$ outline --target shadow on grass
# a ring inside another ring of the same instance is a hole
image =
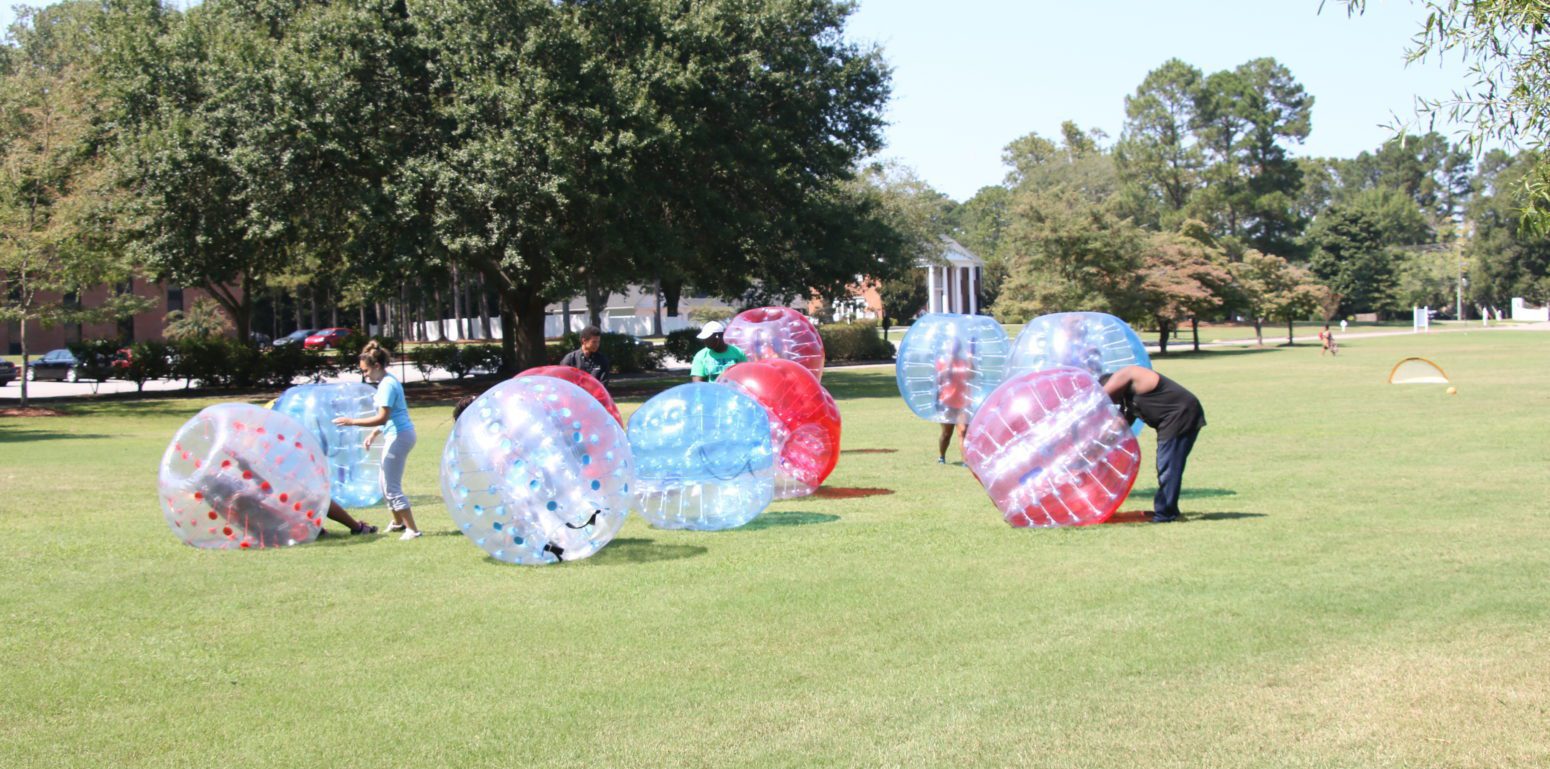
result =
[[[886,376],[880,375],[876,369],[869,371],[852,371],[827,369],[823,378],[823,384],[837,400],[860,398],[900,398],[896,380],[891,374]]]
[[[888,454],[897,453],[898,449],[886,448],[860,448],[858,449],[845,449],[840,452],[842,455],[851,454]]]
[[[1214,521],[1235,520],[1267,517],[1266,514],[1243,512],[1224,512],[1193,514],[1186,512],[1180,522],[1185,523],[1200,521]],[[1117,512],[1103,524],[1150,524],[1152,510],[1131,510]]]
[[[1214,488],[1190,488],[1186,487],[1180,491],[1180,497],[1184,499],[1196,499],[1235,496],[1236,492],[1230,489]],[[1153,488],[1137,488],[1131,491],[1131,499],[1149,498],[1155,496],[1157,490]]]
[[[1279,345],[1267,338],[1266,345],[1262,347],[1254,346],[1251,340],[1246,346],[1240,346],[1205,348],[1197,352],[1189,349],[1187,345],[1183,348],[1177,349],[1171,347],[1166,354],[1152,353],[1152,358],[1161,358],[1165,360],[1175,360],[1244,355],[1282,351],[1289,349],[1283,340]],[[1298,343],[1295,347],[1312,347],[1317,345],[1304,343]]]
[[[774,528],[798,526],[827,523],[839,520],[839,516],[830,514],[790,511],[783,512],[771,512],[761,515],[743,526],[732,531],[759,531]]]
[[[838,487],[822,486],[814,492],[813,497],[825,499],[852,499],[876,496],[890,495],[895,493],[892,489],[871,487]]]
[[[7,427],[0,429],[0,444],[73,439],[104,439],[112,437],[104,434],[88,433],[75,433],[47,430],[17,429]]]
[[[335,547],[364,544],[384,540],[390,538],[397,539],[400,534],[381,531],[375,534],[361,535],[352,535],[347,530],[336,528],[327,529],[327,535],[314,540],[310,545],[317,547]]]
[[[613,540],[592,556],[576,563],[580,565],[602,565],[635,564],[684,559],[702,555],[709,551],[705,546],[678,544],[664,544],[654,540],[639,538],[622,538]]]

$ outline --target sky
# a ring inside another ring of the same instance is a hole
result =
[[[1118,138],[1124,121],[1124,102],[1150,71],[1174,56],[1210,74],[1267,55],[1281,62],[1314,98],[1311,134],[1303,145],[1290,147],[1295,155],[1349,157],[1377,147],[1403,125],[1417,129],[1416,96],[1444,98],[1467,84],[1465,67],[1455,61],[1406,64],[1404,53],[1425,19],[1421,6],[1408,0],[1368,0],[1366,14],[1349,18],[1339,0],[1331,0],[1321,14],[1318,0],[861,0],[847,35],[859,43],[880,45],[894,72],[886,148],[879,157],[906,165],[934,187],[960,202],[1004,178],[1001,148],[1029,131],[1056,138],[1065,119]],[[9,0],[0,0],[0,28],[8,27],[14,16]],[[1436,129],[1455,139],[1458,127],[1439,124]]]
[[[999,156],[1009,142],[1032,131],[1054,139],[1066,119],[1118,138],[1124,119],[1124,102],[1150,71],[1174,56],[1209,74],[1267,55],[1281,62],[1314,98],[1311,132],[1305,144],[1291,146],[1294,155],[1348,157],[1380,146],[1401,124],[1417,129],[1416,95],[1444,99],[1467,84],[1467,69],[1456,60],[1405,64],[1405,52],[1426,18],[1419,5],[1401,0],[1369,0],[1364,16],[1348,17],[1342,4],[1331,0],[1321,14],[1318,0],[862,0],[847,30],[852,40],[880,45],[895,74],[884,158],[899,161],[953,200],[964,201],[984,186],[1000,183],[1006,173]],[[1436,130],[1455,139],[1456,127],[1438,123]]]

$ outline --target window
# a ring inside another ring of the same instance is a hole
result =
[[[183,288],[167,287],[166,304],[167,312],[179,311],[180,312],[184,310]]]

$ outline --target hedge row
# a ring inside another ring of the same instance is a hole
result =
[[[872,321],[863,322],[821,325],[817,328],[825,348],[826,361],[834,362],[894,360],[895,348],[881,336],[878,325]],[[666,337],[664,345],[665,352],[680,361],[689,362],[704,345],[703,341],[698,339],[699,328],[690,327],[669,333]]]
[[[330,351],[307,351],[298,344],[263,349],[224,338],[200,338],[169,342],[145,341],[125,346],[117,340],[94,340],[72,344],[68,347],[78,360],[77,375],[82,381],[116,379],[134,382],[142,391],[145,382],[158,379],[184,379],[187,386],[224,387],[288,387],[298,378],[317,378],[355,369],[359,352],[368,338],[356,335],[342,341],[338,349]],[[397,339],[378,337],[379,343],[390,350],[397,349]]]

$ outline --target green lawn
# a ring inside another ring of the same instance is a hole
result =
[[[1007,528],[966,469],[934,465],[934,427],[907,414],[887,368],[832,370],[825,379],[842,403],[847,450],[896,449],[896,453],[846,453],[830,483],[848,497],[781,502],[745,529],[718,533],[652,531],[636,518],[594,559],[527,569],[494,562],[453,530],[438,497],[437,458],[450,423],[444,404],[413,409],[422,437],[408,480],[427,538],[341,537],[278,552],[204,552],[180,545],[162,522],[154,491],[156,461],[177,425],[209,401],[147,400],[77,408],[68,418],[0,419],[0,580],[0,767],[737,767],[741,766],[1360,767],[1542,767],[1550,765],[1550,474],[1543,453],[1546,335],[1506,331],[1351,339],[1336,360],[1309,346],[1168,356],[1156,366],[1200,394],[1210,418],[1186,475],[1186,523],[1044,531]],[[1405,355],[1427,355],[1451,374],[1458,388],[1385,385],[1388,369]],[[1126,510],[1145,509],[1155,479],[1145,471]]]

